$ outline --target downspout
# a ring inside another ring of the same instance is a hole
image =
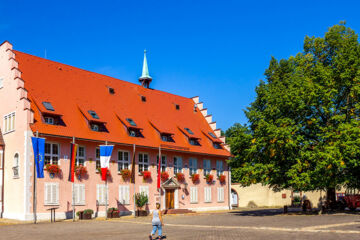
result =
[[[5,177],[4,179],[5,171],[5,145],[2,145],[3,150],[2,159],[1,158],[2,164],[2,187],[1,192],[2,206],[0,218],[3,218],[4,208],[4,181]]]
[[[228,183],[229,188],[228,193],[229,191],[228,198],[229,206],[229,210],[232,210],[231,201],[231,167],[229,167],[228,173],[229,185]]]

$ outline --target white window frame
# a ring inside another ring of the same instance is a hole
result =
[[[4,131],[3,134],[7,134],[15,131],[16,117],[15,111],[8,114],[4,115],[3,122],[3,127]]]
[[[107,203],[105,203],[106,199],[106,194],[109,196],[109,188],[107,185],[103,184],[97,184],[96,187],[96,196],[97,204],[98,206],[109,205],[109,197],[107,199]]]
[[[138,152],[138,172],[141,173],[142,171],[148,171],[149,169],[149,164],[150,158],[149,160],[149,155],[148,153],[144,153],[140,152],[139,154]],[[144,162],[144,158],[145,154],[147,157],[147,163]],[[140,161],[140,154],[142,157],[142,161]],[[145,165],[147,169],[145,170]]]
[[[118,171],[120,174],[121,170],[127,169],[131,169],[130,158],[130,153],[129,151],[119,150],[118,151],[118,161],[117,159],[118,167]],[[125,156],[127,153],[127,160],[125,160]],[[125,165],[126,164],[129,166],[125,167]],[[120,153],[121,155],[121,160],[120,157]]]
[[[58,206],[59,204],[59,183],[57,182],[45,182],[44,185],[44,205],[47,206]],[[50,188],[50,199],[47,198],[49,189]],[[54,197],[54,188],[55,190],[55,199],[53,199]]]
[[[86,154],[86,148],[85,146],[81,146],[79,145],[77,149],[76,157],[75,166],[79,166],[80,165],[80,161],[78,160],[83,160],[83,162],[82,166],[85,166]],[[83,148],[84,150],[84,156],[79,156],[80,150],[80,148]]]
[[[20,166],[20,155],[17,151],[14,155],[13,164],[13,178],[17,179],[18,178],[20,177],[20,172],[19,174],[20,169],[19,164]],[[17,155],[17,159],[15,158]],[[14,173],[16,172],[17,174]]]
[[[162,160],[161,163],[161,172],[166,172],[167,168],[167,156],[165,155],[161,155]],[[158,163],[159,159],[159,155],[157,155],[157,163],[156,161],[157,165],[157,171],[158,169],[158,165],[159,161]]]
[[[45,148],[45,152],[44,156],[45,156],[44,162],[46,158],[46,157],[50,157],[50,164],[56,164],[54,163],[53,162],[53,158],[55,157],[59,158],[57,160],[57,165],[60,165],[60,144],[52,142],[45,142],[45,146],[46,144],[50,144],[50,153],[46,153],[46,146]],[[58,149],[58,154],[54,154],[53,151],[53,145],[57,145]],[[45,164],[46,166],[46,161]]]
[[[195,158],[189,158],[189,175],[192,176],[190,175],[198,173],[197,163],[197,159]]]
[[[212,202],[212,198],[211,187],[204,187],[204,202],[206,203],[210,203]]]
[[[85,195],[86,191],[85,188],[85,184],[75,184],[77,183],[73,184],[73,192],[74,196],[73,197],[74,201],[74,205],[77,206],[82,206],[86,205]]]
[[[1,90],[4,86],[4,78],[2,77],[0,77],[0,88]]]
[[[224,202],[224,187],[218,187],[217,190],[217,202]]]
[[[193,204],[197,204],[198,202],[198,187],[190,187],[190,203]]]
[[[211,160],[208,159],[204,159],[203,162],[203,170],[204,176],[205,176],[211,173]]]
[[[216,160],[216,169],[217,175],[218,177],[224,173],[224,169],[223,165],[224,167],[224,162],[221,160]]]
[[[97,173],[99,167],[100,168],[101,168],[100,155],[100,148],[98,147],[96,148],[95,149],[95,169]],[[97,156],[97,150],[99,154]]]
[[[130,205],[130,186],[128,185],[119,185],[119,203],[123,205]]]
[[[182,157],[176,156],[175,155],[173,159],[174,161],[174,174],[181,173],[183,173],[183,164]]]

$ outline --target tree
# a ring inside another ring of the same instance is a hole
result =
[[[287,59],[278,60],[272,58],[268,68],[265,72],[266,81],[261,81],[256,90],[257,96],[255,100],[245,112],[250,124],[249,132],[252,138],[250,146],[246,145],[238,138],[232,137],[229,143],[231,147],[236,147],[233,152],[234,158],[229,164],[239,168],[234,170],[237,179],[244,185],[260,182],[271,186],[275,189],[314,190],[331,190],[342,185],[360,188],[360,102],[360,47],[357,34],[342,23],[329,28],[324,38],[318,37],[306,37],[304,41],[304,48],[302,52]],[[243,146],[242,151],[236,146]]]

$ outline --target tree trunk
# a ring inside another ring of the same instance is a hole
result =
[[[327,199],[326,197],[328,205],[331,209],[334,209],[336,204],[336,192],[335,188],[328,188],[327,191]]]

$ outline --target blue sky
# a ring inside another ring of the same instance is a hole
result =
[[[149,71],[153,79],[151,87],[187,97],[199,96],[219,127],[225,130],[236,122],[247,123],[243,110],[255,99],[255,88],[268,65],[271,56],[278,58],[286,58],[301,51],[303,40],[306,35],[323,36],[327,28],[345,19],[348,26],[360,33],[360,19],[359,15],[360,1],[259,1],[194,1],[187,0],[109,1],[105,0],[99,1],[35,1],[2,0],[0,6],[0,41],[8,40],[13,44],[15,49],[42,57],[46,54],[49,59],[115,77],[127,81],[137,83],[140,75],[144,48],[148,50]]]

